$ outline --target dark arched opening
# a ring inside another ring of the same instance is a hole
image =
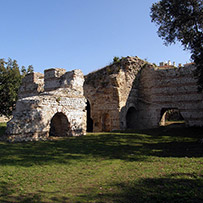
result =
[[[70,134],[70,123],[68,121],[67,117],[62,113],[56,113],[51,120],[50,129],[50,136],[58,136],[60,137],[65,136],[69,136]]]
[[[93,132],[93,121],[91,117],[91,107],[89,102],[87,99],[87,104],[86,108],[87,112],[87,132]]]
[[[159,125],[162,126],[167,126],[171,125],[176,126],[185,126],[185,121],[178,108],[162,108],[161,111],[160,121]]]
[[[134,107],[130,107],[127,112],[126,117],[126,128],[129,129],[136,129],[137,117],[137,112],[135,108]]]

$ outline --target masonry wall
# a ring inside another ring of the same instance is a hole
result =
[[[118,62],[108,66],[104,68],[89,74],[85,76],[84,91],[85,96],[90,103],[91,111],[91,117],[93,121],[93,132],[110,131],[124,129],[126,125],[125,119],[125,115],[127,110],[131,105],[135,106],[134,102],[137,92],[135,88],[132,92],[132,86],[134,85],[136,78],[140,71],[142,67],[146,62],[142,60],[137,57],[127,57],[122,59]]]
[[[86,113],[85,109],[86,105],[86,100],[83,94],[83,84],[84,80],[83,73],[79,70],[67,72],[63,69],[46,69],[44,75],[39,73],[33,73],[26,76],[19,91],[19,98],[16,105],[16,109],[13,113],[13,118],[7,124],[7,128],[6,132],[8,141],[29,141],[49,138],[50,133],[60,132],[65,136],[78,136],[86,133]],[[62,125],[66,122],[66,126]]]
[[[162,116],[163,109],[178,109],[186,122],[186,126],[203,126],[203,93],[198,93],[196,84],[197,80],[194,78],[194,74],[195,66],[191,65],[186,67],[176,68],[161,69],[149,65],[145,67],[142,71],[140,79],[139,102],[139,120],[141,124],[142,122],[141,128],[150,128],[159,126],[160,121]]]
[[[87,75],[85,79],[84,89],[85,97],[89,100],[91,108],[91,117],[93,121],[93,131],[97,132],[102,131],[122,130],[131,129],[141,129],[158,127],[164,110],[171,109],[178,109],[186,122],[186,126],[203,126],[203,94],[197,92],[196,80],[193,73],[195,69],[194,65],[178,68],[172,67],[160,68],[146,62],[136,57],[126,57],[118,62]]]
[[[23,141],[45,139],[51,134],[55,132],[64,136],[76,136],[85,134],[86,130],[86,121],[87,117],[92,123],[92,127],[94,132],[134,129],[142,129],[158,127],[162,116],[164,109],[178,109],[186,122],[187,126],[203,126],[203,93],[197,93],[196,79],[192,76],[195,69],[194,65],[178,68],[159,68],[142,60],[137,57],[126,57],[115,63],[85,76],[85,82],[82,72],[78,70],[68,72],[64,69],[51,69],[45,70],[44,74],[38,73],[33,73],[28,75],[23,79],[23,83],[19,91],[19,99],[16,105],[16,109],[13,113],[13,118],[7,123],[7,139],[13,141]],[[90,109],[87,109],[87,100],[90,105]]]

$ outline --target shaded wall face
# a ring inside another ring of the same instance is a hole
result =
[[[106,88],[108,89],[100,88],[99,90],[92,87],[88,85],[85,85],[84,88],[85,96],[90,102],[91,115],[87,115],[88,119],[89,119],[89,123],[88,123],[90,128],[92,127],[93,132],[111,131],[119,128],[119,118],[118,105],[118,101],[117,90],[113,88]]]
[[[137,124],[139,121],[137,120],[138,116],[136,109],[134,107],[130,107],[127,112],[126,117],[126,128],[129,129],[136,129],[138,127]]]
[[[135,100],[136,91],[138,90],[133,89],[133,84],[138,74],[145,62],[137,57],[127,57],[120,62],[104,68],[88,75],[85,78],[84,90],[85,96],[90,102],[91,106],[91,117],[93,120],[93,132],[118,130],[126,128],[126,114],[131,104],[135,105],[134,104],[136,99]]]
[[[101,119],[102,123],[101,121],[102,129],[103,132],[107,132],[111,131],[111,122],[110,115],[108,113],[104,113],[102,116],[102,121]]]
[[[85,97],[91,102],[91,117],[93,121],[93,131],[97,132],[101,131],[124,130],[128,128],[139,129],[151,128],[158,127],[161,117],[161,109],[179,109],[181,114],[186,122],[189,126],[203,126],[203,94],[198,93],[197,90],[196,80],[194,79],[193,74],[195,67],[191,66],[180,68],[160,69],[141,60],[135,57],[130,57],[125,59],[122,63],[119,63],[114,66],[106,67],[105,68],[86,76],[84,88]],[[136,114],[131,113],[130,107],[136,108]]]
[[[88,100],[87,101],[86,103],[87,107],[86,105],[87,119],[87,132],[93,132],[93,119],[91,117],[91,106]]]
[[[139,118],[140,122],[142,122],[146,128],[158,127],[161,119],[161,113],[162,109],[178,109],[185,121],[188,126],[203,126],[203,93],[198,93],[197,90],[196,80],[193,73],[196,67],[192,66],[179,68],[163,69],[157,69],[149,66],[144,69],[142,73],[140,84],[140,94],[139,111],[141,111]]]

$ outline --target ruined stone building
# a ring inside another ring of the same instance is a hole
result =
[[[45,139],[51,135],[56,136],[75,136],[84,135],[86,132],[86,100],[83,94],[83,88],[84,78],[83,73],[79,70],[68,72],[64,69],[47,69],[44,74],[38,73],[32,73],[23,78],[22,84],[19,91],[19,98],[16,105],[16,109],[13,113],[13,117],[7,124],[7,129],[6,133],[9,140],[12,141],[24,141]]]
[[[75,70],[67,73],[64,69],[46,69],[44,75],[40,73],[33,73],[26,76],[19,91],[19,99],[16,105],[16,109],[13,114],[13,119],[8,123],[7,134],[10,140],[33,140],[44,139],[51,135],[58,136],[72,136],[85,134],[86,130],[95,132],[134,129],[141,129],[158,127],[160,123],[164,123],[163,116],[168,109],[177,109],[184,119],[187,126],[203,126],[203,93],[198,93],[196,84],[196,80],[192,74],[195,69],[194,65],[176,68],[172,66],[163,68],[158,67],[136,57],[126,57],[97,71],[90,73],[84,77],[80,70]]]
[[[89,112],[87,115],[88,122],[87,128],[96,132],[103,131],[107,131],[133,129],[141,129],[158,127],[160,122],[164,122],[163,116],[167,109],[178,109],[185,121],[187,126],[203,126],[203,93],[198,93],[197,91],[196,80],[193,75],[195,69],[194,65],[176,68],[172,66],[161,68],[154,66],[156,65],[149,64],[137,57],[126,57],[118,62],[97,71],[91,73],[85,76],[84,92],[87,99]]]

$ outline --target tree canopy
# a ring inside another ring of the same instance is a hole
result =
[[[152,22],[154,22],[159,26],[158,30],[158,34],[164,41],[164,45],[169,45],[178,41],[185,47],[183,48],[191,51],[191,57],[194,61],[197,67],[197,70],[195,74],[198,79],[198,86],[199,90],[203,90],[203,1],[201,0],[163,0],[153,4],[151,8],[151,16]]]
[[[20,71],[16,60],[13,60],[9,58],[8,61],[3,60],[5,59],[0,59],[0,115],[4,115],[8,117],[11,115],[16,103],[17,99],[18,90],[21,84],[22,78],[28,73],[33,72],[33,67],[30,69],[29,70],[27,69],[23,66]]]

